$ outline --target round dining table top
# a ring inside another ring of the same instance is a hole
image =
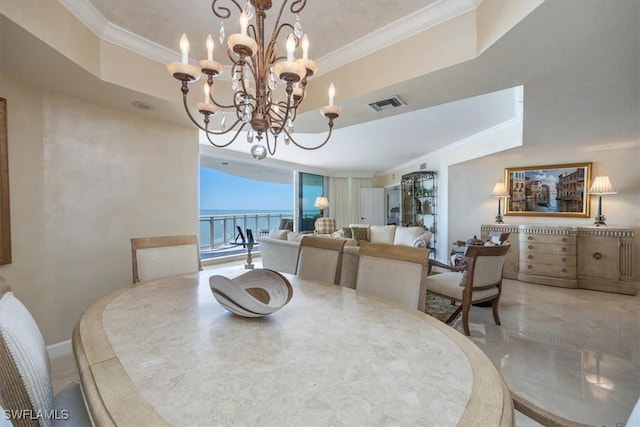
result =
[[[83,394],[94,423],[100,425],[154,425],[197,426],[210,425],[271,426],[347,425],[512,426],[514,421],[512,399],[501,375],[480,349],[462,334],[424,313],[346,288],[303,280],[292,275],[284,275],[293,285],[293,299],[280,310],[266,317],[247,318],[232,314],[215,300],[209,286],[209,277],[221,272],[206,270],[196,273],[154,280],[135,287],[119,290],[94,303],[83,315],[74,330],[73,345]],[[232,277],[244,271],[229,269],[222,274]]]

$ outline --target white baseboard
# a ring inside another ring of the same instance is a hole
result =
[[[47,346],[47,351],[50,359],[64,356],[68,356],[72,354],[72,347],[71,340],[67,340],[58,343]]]

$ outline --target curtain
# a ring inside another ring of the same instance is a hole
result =
[[[372,178],[333,178],[330,187],[331,216],[336,219],[336,224],[339,228],[360,222],[360,188],[371,188],[372,182]]]

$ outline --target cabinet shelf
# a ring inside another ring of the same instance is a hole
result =
[[[433,257],[435,257],[435,249],[437,245],[437,187],[436,172],[428,171],[419,171],[411,173],[402,176],[401,185],[401,217],[403,226],[418,226],[433,232],[432,240],[427,243]]]

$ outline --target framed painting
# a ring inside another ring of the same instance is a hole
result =
[[[592,163],[579,163],[507,168],[505,170],[505,180],[509,194],[505,215],[572,217],[586,218],[590,216],[590,207],[588,190],[591,179]]]
[[[7,107],[7,102],[5,98],[0,98],[0,265],[11,264],[11,242],[9,192],[8,153]]]

